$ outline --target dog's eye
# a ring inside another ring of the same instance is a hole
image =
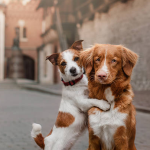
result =
[[[114,59],[113,58],[112,63],[115,63],[117,61]]]
[[[66,65],[66,62],[62,62],[61,65],[64,66]]]
[[[75,57],[74,60],[74,61],[78,61],[79,59],[79,57]]]
[[[97,58],[96,61],[100,61],[100,58]]]

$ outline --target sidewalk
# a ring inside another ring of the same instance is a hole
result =
[[[137,111],[140,111],[150,113],[150,91],[134,91],[135,96],[134,99],[133,103],[136,108]]]
[[[18,84],[19,87],[22,88],[29,90],[36,91],[48,94],[56,95],[61,96],[62,89],[62,85],[60,84],[49,85],[39,84]]]
[[[21,88],[25,88],[26,89],[40,92],[50,94],[61,96],[62,88],[62,84],[47,85],[45,84],[18,84]],[[134,91],[135,95],[133,103],[136,108],[137,111],[140,111],[150,113],[150,91]]]
[[[11,83],[7,83],[0,83],[0,112],[1,116],[0,125],[0,150],[41,150],[35,143],[33,139],[31,139],[30,132],[32,128],[32,123],[34,122],[38,123],[42,125],[42,132],[45,137],[55,123],[55,120],[57,116],[61,98],[62,97],[49,94],[44,94],[40,92],[32,92],[32,91],[19,88],[16,83],[12,82]],[[150,114],[148,113],[137,112],[136,117],[137,122],[136,129],[136,137],[135,144],[138,150],[150,150],[150,141],[149,143],[150,135],[149,125],[150,123]],[[88,146],[88,132],[87,132],[81,136],[76,143],[72,150],[78,150],[82,149],[86,150]],[[53,89],[57,88],[57,85],[52,87]]]

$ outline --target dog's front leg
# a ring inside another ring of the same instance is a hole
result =
[[[110,108],[110,104],[106,101],[105,100],[91,99],[85,98],[87,99],[83,99],[83,100],[78,102],[78,105],[81,110],[85,112],[87,112],[90,108],[94,107],[94,106],[99,108],[105,111],[109,110]]]
[[[44,150],[52,150],[53,147],[55,142],[53,141],[55,141],[52,135],[47,136],[44,140],[45,146]]]
[[[118,128],[114,136],[115,148],[115,150],[129,150],[128,145],[128,139],[126,133],[126,128],[123,126],[122,126]]]
[[[89,127],[88,131],[89,129],[89,146],[87,150],[103,150],[101,149],[100,138],[93,134],[95,133],[93,132],[92,127],[91,129],[89,125],[88,129]]]

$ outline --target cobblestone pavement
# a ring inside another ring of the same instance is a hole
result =
[[[40,123],[43,128],[43,135],[46,135],[50,130],[54,123],[56,118],[60,100],[61,97],[49,95],[31,91],[27,91],[22,89],[20,89],[13,84],[0,84],[0,150],[40,150],[38,147],[30,137],[31,125],[33,122]],[[149,143],[150,135],[150,114],[141,113],[137,112],[137,128],[136,145],[138,150],[142,149],[143,150],[150,150],[150,141]],[[86,150],[88,143],[88,133],[86,132],[78,141],[73,148],[73,150]]]

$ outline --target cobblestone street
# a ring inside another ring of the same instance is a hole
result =
[[[52,95],[44,94],[32,91],[28,91],[23,89],[18,88],[15,84],[11,84],[7,83],[3,84],[0,83],[0,139],[0,150],[40,150],[33,141],[30,136],[30,132],[32,127],[32,123],[35,122],[41,124],[43,128],[42,130],[44,136],[49,132],[53,125],[55,121],[57,115],[60,99],[62,97]],[[136,145],[138,150],[150,150],[150,114],[142,113],[137,111],[137,126]],[[73,150],[86,150],[88,143],[88,135],[87,133],[80,138],[73,148]]]

